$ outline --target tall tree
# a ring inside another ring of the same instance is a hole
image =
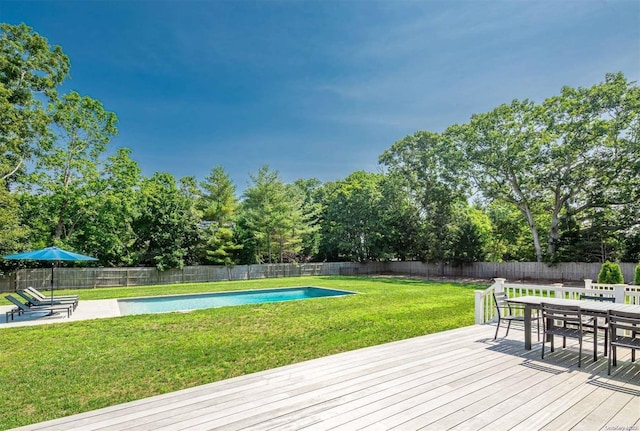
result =
[[[535,260],[536,256],[531,238],[530,231],[522,215],[517,208],[510,204],[502,201],[494,201],[485,207],[484,211],[490,219],[491,229],[487,246],[487,259],[492,262],[515,261],[530,261]]]
[[[136,203],[142,178],[140,166],[130,157],[131,149],[121,148],[113,155],[108,158],[102,170],[99,182],[99,192],[88,208],[82,225],[78,227],[75,245],[77,249],[82,249],[99,259],[102,265],[117,266],[124,266],[136,264],[136,251],[134,247],[136,237],[133,228],[133,224],[138,212]]]
[[[0,255],[16,252],[23,248],[25,244],[29,230],[26,226],[21,223],[19,209],[19,203],[15,196],[8,191],[5,187],[0,187]]]
[[[29,229],[27,225],[21,222],[20,209],[18,205],[19,197],[10,192],[10,186],[22,177],[26,171],[26,164],[42,147],[46,147],[50,140],[47,126],[50,120],[42,104],[42,100],[54,99],[56,95],[55,89],[68,75],[70,61],[59,46],[51,47],[46,40],[24,24],[13,25],[2,23],[0,27],[0,236],[0,248],[5,252],[11,252],[27,247]]]
[[[329,191],[325,199],[326,208],[322,220],[322,243],[321,250],[325,258],[362,262],[373,260],[383,259],[387,256],[383,237],[384,231],[381,206],[382,196],[380,185],[383,175],[358,171],[351,174],[343,180],[338,181],[334,184],[327,184]]]
[[[36,173],[31,177],[34,181],[34,188],[43,198],[46,211],[42,216],[47,218],[52,225],[53,242],[68,242],[73,236],[76,229],[83,221],[104,190],[100,177],[101,156],[106,150],[111,137],[117,133],[116,125],[117,119],[114,113],[105,110],[100,102],[87,96],[81,96],[75,92],[71,92],[50,105],[49,111],[53,121],[56,139],[54,144],[36,160]]]
[[[200,185],[202,192],[198,203],[198,207],[202,214],[205,242],[205,261],[216,264],[231,265],[235,263],[234,256],[242,246],[236,243],[234,239],[234,226],[238,202],[235,194],[236,188],[232,181],[222,166],[215,166]]]
[[[540,170],[540,183],[552,196],[551,222],[547,244],[547,255],[554,256],[561,233],[559,229],[562,215],[569,213],[574,217],[591,210],[600,211],[620,209],[619,214],[623,216],[625,207],[635,206],[640,198],[640,143],[637,132],[640,126],[640,88],[627,80],[622,73],[607,74],[604,82],[588,88],[563,87],[561,95],[547,99],[543,102],[544,126],[550,139],[545,149],[548,156]],[[637,213],[634,220],[619,216],[616,231],[627,229],[629,222],[638,223]]]
[[[69,74],[69,60],[59,46],[51,47],[46,39],[36,33],[29,27],[23,24],[18,25],[0,24],[0,181],[4,181],[15,175],[42,145],[47,145],[47,139],[49,119],[42,105],[41,96],[54,100],[56,96],[56,88]]]
[[[488,255],[489,245],[489,238],[491,231],[491,222],[487,215],[478,207],[461,206],[455,214],[457,219],[455,224],[452,244],[450,250],[448,250],[448,261],[455,265],[461,265],[484,261]]]
[[[138,251],[140,263],[153,265],[160,270],[164,270],[172,268],[181,268],[186,264],[190,263],[191,252],[200,239],[197,224],[199,220],[192,206],[192,200],[181,191],[173,176],[167,173],[155,173],[152,177],[142,182],[138,205],[139,211],[133,225],[137,236],[135,246]]]
[[[462,126],[451,126],[446,133],[462,150],[469,162],[469,171],[476,185],[486,198],[502,200],[514,205],[523,215],[530,229],[538,261],[542,261],[542,250],[538,224],[535,216],[534,207],[545,200],[544,190],[540,187],[537,169],[543,155],[544,136],[540,131],[540,122],[541,110],[533,102],[525,100],[499,106],[489,113],[473,115],[470,123]]]
[[[463,153],[469,162],[469,171],[477,187],[485,197],[511,203],[522,213],[530,229],[538,261],[542,261],[545,255],[541,231],[548,231],[546,254],[550,259],[555,252],[560,235],[560,219],[568,209],[574,216],[588,209],[630,204],[638,199],[640,147],[637,134],[640,111],[640,97],[638,87],[627,81],[622,74],[608,74],[604,82],[589,88],[563,88],[561,95],[547,99],[540,106],[526,100],[500,106],[489,113],[474,115],[468,124],[450,127],[446,133]]]
[[[301,245],[300,254],[297,260],[302,261],[309,261],[313,259],[317,256],[321,242],[320,219],[323,207],[319,192],[322,186],[321,181],[315,178],[309,179],[299,179],[294,182],[294,186],[299,190],[303,198],[302,211],[306,224],[306,229],[301,229]]]
[[[299,189],[283,183],[278,172],[270,170],[268,166],[262,166],[256,174],[249,175],[253,183],[244,191],[243,198],[241,224],[255,241],[251,241],[246,235],[244,239],[249,241],[243,244],[246,249],[251,242],[258,247],[253,251],[257,261],[271,263],[279,261],[291,261],[299,254],[301,247],[301,235],[307,228],[302,206],[304,199]]]
[[[411,195],[409,186],[403,177],[399,175],[387,174],[381,180],[379,184],[381,195],[380,207],[382,220],[381,224],[383,228],[382,233],[386,256],[403,260],[420,259],[424,258],[425,238],[424,223],[420,215],[420,209]]]
[[[380,163],[388,167],[390,173],[404,178],[411,192],[411,199],[419,206],[424,238],[424,249],[421,254],[425,260],[443,261],[447,260],[447,251],[454,237],[451,220],[458,204],[466,203],[466,193],[468,189],[468,178],[460,174],[466,170],[466,162],[459,149],[452,144],[448,137],[430,132],[417,132],[395,143],[380,156]]]

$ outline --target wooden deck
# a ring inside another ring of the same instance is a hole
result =
[[[568,349],[558,349],[541,361],[539,345],[535,344],[532,351],[524,351],[522,329],[512,328],[509,338],[493,341],[494,325],[478,325],[335,355],[223,381],[21,428],[27,430],[279,430],[413,430],[422,429],[445,430],[537,430],[637,430],[640,425],[640,363],[631,364],[628,350],[619,349],[619,362],[611,377],[607,377],[607,363],[604,357],[593,363],[588,341],[583,352],[583,368],[577,369],[577,346],[571,342]]]

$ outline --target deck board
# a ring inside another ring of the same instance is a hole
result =
[[[530,351],[524,350],[523,331],[512,328],[509,337],[493,340],[494,325],[477,325],[339,354],[239,377],[25,427],[20,430],[190,430],[219,429],[227,431],[240,430],[370,430],[447,430],[513,429],[586,430],[640,425],[640,364],[630,362],[628,351],[620,348],[618,366],[608,377],[606,357],[593,363],[589,347],[583,350],[583,368],[577,368],[577,347],[570,343],[567,349],[558,348],[541,360],[539,344]]]

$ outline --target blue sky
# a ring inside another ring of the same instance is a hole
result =
[[[0,0],[0,21],[15,24],[23,22],[64,50],[71,60],[71,76],[62,90],[74,90],[98,99],[119,117],[119,132],[111,147],[129,147],[146,176],[162,170],[178,177],[193,175],[201,181],[215,165],[223,165],[241,191],[262,164],[278,170],[285,181],[314,177],[326,182],[340,179],[357,170],[376,171],[378,156],[396,141],[418,130],[443,131],[448,125],[467,122],[472,114],[489,111],[501,103],[527,98],[539,101],[559,93],[563,86],[590,86],[603,80],[606,72],[622,71],[629,79],[640,80],[640,2],[636,0],[396,1],[18,1]]]

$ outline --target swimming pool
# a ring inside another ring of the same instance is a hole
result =
[[[190,310],[261,303],[300,300],[315,298],[342,296],[354,294],[355,292],[309,286],[307,287],[281,288],[271,289],[195,294],[117,299],[121,315],[126,315],[158,313],[177,311],[186,311]]]

